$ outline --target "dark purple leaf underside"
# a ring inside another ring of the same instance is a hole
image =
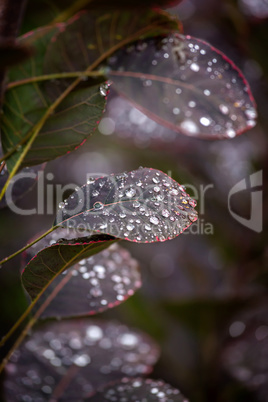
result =
[[[196,204],[179,184],[161,171],[148,168],[141,168],[132,172],[108,176],[96,179],[89,179],[88,183],[76,191],[60,205],[56,220],[57,225],[76,229],[101,232],[123,239],[138,242],[149,242],[164,241],[175,237],[181,233],[197,219],[197,213],[194,208]]]
[[[25,268],[22,274],[22,282],[24,287],[29,294],[32,300],[36,298],[59,274],[84,258],[88,258],[110,246],[115,239],[108,235],[96,235],[94,236],[85,237],[69,240],[63,239],[40,251],[32,258]]]
[[[115,383],[105,387],[94,395],[94,396],[87,399],[88,402],[111,401],[111,400],[118,401],[144,401],[148,402],[159,401],[188,402],[188,400],[181,394],[179,390],[172,387],[168,384],[160,380],[137,378],[123,378],[123,379]]]
[[[138,376],[149,373],[159,354],[158,348],[148,336],[136,330],[130,330],[127,326],[109,322],[104,322],[93,320],[83,319],[44,324],[34,331],[13,355],[6,367],[5,398],[10,401],[20,401],[26,398],[36,401],[59,400],[68,400],[73,401],[80,400],[90,393],[94,392],[100,387],[126,376]]]
[[[255,103],[246,80],[239,69],[221,52],[202,40],[188,36],[177,34],[172,34],[165,38],[150,39],[119,51],[109,60],[110,71],[108,71],[108,75],[116,89],[123,95],[134,103],[140,110],[159,123],[173,130],[190,136],[211,139],[232,138],[250,128],[254,126],[257,115],[255,108]]]
[[[37,303],[37,309],[51,295],[53,295],[53,299],[41,315],[41,318],[52,317],[65,317],[87,315],[91,315],[102,312],[109,308],[113,308],[121,303],[134,294],[137,289],[141,286],[141,279],[137,261],[132,258],[128,251],[116,244],[91,257],[83,259],[77,264],[56,277]]]
[[[38,179],[38,173],[44,169],[45,165],[46,164],[40,165],[34,167],[24,168],[12,179],[3,199],[0,202],[0,208],[5,208],[8,204],[14,206],[14,203],[24,197],[28,192],[32,190],[36,183]],[[0,191],[2,190],[7,180],[9,175],[6,166],[0,173]]]

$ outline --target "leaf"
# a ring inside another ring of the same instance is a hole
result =
[[[93,133],[102,114],[105,104],[105,97],[100,94],[99,85],[83,83],[70,93],[47,119],[21,165],[26,166],[37,164],[53,159],[75,149],[84,142],[89,135]],[[6,94],[3,109],[4,113],[1,124],[3,149],[5,153],[11,152],[17,145],[17,149],[6,161],[9,171],[13,169],[24,148],[24,144],[33,132],[35,127],[53,104],[54,99],[50,99],[45,90],[44,81],[22,84],[9,89]],[[21,43],[34,45],[36,51],[34,56],[19,67],[10,70],[10,80],[15,81],[31,79],[43,75],[43,68],[44,56],[49,42],[57,30],[56,28],[46,27],[22,38]]]
[[[48,47],[47,53],[45,58],[44,69],[45,73],[53,73],[84,71],[91,65],[100,60],[99,64],[121,47],[140,38],[162,34],[172,31],[180,31],[181,27],[179,21],[174,17],[166,13],[149,10],[141,14],[140,9],[129,11],[121,11],[117,10],[104,13],[102,8],[97,11],[82,12],[76,16],[67,24],[65,29],[58,33]],[[52,82],[47,84],[47,90],[52,98],[56,98],[61,91],[69,85],[69,80],[60,79],[55,87]]]
[[[105,233],[119,238],[142,243],[168,240],[173,238],[181,233],[197,219],[197,213],[194,209],[196,204],[179,184],[159,170],[147,168],[141,168],[131,172],[108,176],[96,179],[89,179],[88,183],[76,191],[61,204],[56,219],[56,225],[83,230]]]
[[[12,360],[6,365],[5,399],[11,401],[19,401],[30,398],[35,401],[60,400],[80,401],[89,393],[96,391],[99,387],[126,376],[138,376],[149,373],[159,354],[158,348],[148,336],[139,331],[130,329],[124,325],[104,321],[83,319],[84,320],[69,320],[60,322],[43,324],[33,331],[31,335],[12,356]]]
[[[121,401],[144,401],[148,402],[159,401],[188,402],[188,400],[182,395],[178,389],[172,387],[168,384],[161,380],[134,378],[135,379],[127,378],[123,378],[123,379],[105,387],[96,393],[93,397],[89,397],[87,400],[91,402],[107,401],[111,401],[111,395],[113,400]]]
[[[112,85],[109,95],[109,100],[107,104],[106,112],[97,129],[102,133],[103,122],[111,123],[114,127],[114,133],[120,141],[128,141],[130,144],[140,148],[150,148],[163,149],[163,146],[170,146],[174,152],[174,143],[178,144],[177,153],[182,147],[182,141],[191,141],[191,149],[193,145],[191,139],[189,139],[157,123],[146,115],[140,110],[136,108],[133,104],[126,99],[120,96],[116,95]],[[108,118],[109,120],[104,120]]]
[[[110,236],[104,235],[95,235],[93,236],[75,238],[70,240],[64,239],[59,240],[50,246],[38,252],[30,261],[25,268],[22,274],[22,282],[24,287],[29,294],[32,300],[39,296],[50,284],[56,277],[68,268],[78,262],[82,259],[87,258],[110,246],[115,239]]]
[[[10,186],[5,194],[4,198],[0,202],[0,209],[12,205],[18,200],[24,197],[28,192],[32,190],[36,183],[39,177],[37,173],[41,171],[45,168],[45,164],[39,165],[34,167],[22,169],[18,174],[14,176],[10,183]],[[4,164],[1,171],[1,163],[0,165],[0,193],[3,188],[5,184],[8,179],[8,172],[6,167]],[[2,156],[1,144],[0,146],[0,159]]]
[[[112,53],[125,44],[138,39],[141,35],[146,36],[179,29],[177,20],[165,14],[149,11],[140,17],[140,13],[122,12],[114,12],[107,15],[100,11],[96,13],[82,13],[76,16],[66,24],[55,25],[38,30],[23,37],[21,43],[34,45],[36,49],[36,55],[20,67],[12,70],[10,74],[10,81],[14,81],[7,92],[2,123],[2,144],[5,153],[13,153],[7,159],[7,164],[9,171],[16,167],[20,156],[24,158],[23,165],[30,165],[53,159],[66,153],[76,148],[83,143],[95,129],[104,109],[107,90],[105,86],[100,89],[99,83],[104,81],[103,74],[100,80],[88,79],[86,73],[99,66]],[[23,146],[33,133],[36,137],[29,151]],[[45,82],[39,78],[46,73],[52,78],[59,77],[56,81]],[[79,77],[75,82],[73,78],[64,78],[66,74],[70,72]],[[35,81],[18,86],[18,81],[27,79]],[[23,157],[23,149],[28,153]]]
[[[177,34],[172,34],[165,38],[154,38],[119,51],[110,59],[109,64],[111,70],[107,73],[118,92],[133,102],[135,106],[155,121],[173,130],[189,136],[212,139],[232,138],[255,125],[256,116],[255,103],[246,80],[239,69],[221,52],[202,40],[188,36]]]
[[[268,385],[268,332],[267,307],[267,300],[262,299],[262,305],[234,317],[229,327],[229,338],[222,354],[222,362],[226,370],[236,379],[245,385],[247,388],[256,393],[256,400],[263,401],[267,400]]]
[[[40,299],[35,307],[37,309],[50,297],[51,301],[42,314],[40,318],[53,317],[60,317],[90,314],[95,314],[116,306],[135,293],[135,292],[141,285],[140,273],[138,267],[138,262],[132,258],[128,251],[116,244],[114,244],[107,249],[98,253],[97,255],[82,260],[77,264],[66,270],[56,277]],[[64,230],[53,232],[44,239],[48,245],[52,241],[52,235],[62,236],[66,236],[67,232],[64,228]],[[26,253],[26,259],[31,259],[32,255],[36,253],[36,248],[29,248]],[[35,266],[31,270],[34,273]]]
[[[24,159],[23,166],[34,165],[60,156],[76,148],[83,143],[94,130],[102,114],[105,104],[105,97],[100,94],[99,85],[82,83],[62,101],[53,114],[48,117],[41,130]],[[3,110],[4,114],[1,127],[2,131],[2,143],[4,152],[7,153],[19,144],[18,150],[7,159],[7,165],[10,172],[13,168],[24,148],[21,144],[33,132],[35,126],[42,118],[54,101],[46,92],[44,82],[40,81],[16,86],[7,91]],[[58,29],[46,27],[22,38],[21,43],[34,45],[36,51],[34,56],[22,65],[10,71],[10,81],[17,81],[42,75],[44,58],[49,42]],[[54,81],[53,85],[58,86]]]

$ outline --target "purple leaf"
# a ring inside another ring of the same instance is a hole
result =
[[[231,324],[229,328],[230,339],[224,351],[222,358],[223,364],[228,372],[236,379],[242,383],[252,391],[256,392],[257,400],[261,402],[267,401],[268,389],[268,337],[267,300],[265,300],[263,307],[251,311],[237,317]]]
[[[78,263],[55,277],[53,281],[39,300],[36,307],[38,308],[50,297],[52,300],[42,314],[41,318],[50,317],[61,317],[99,313],[109,308],[111,308],[119,304],[135,293],[135,292],[141,285],[141,278],[137,261],[132,258],[128,251],[116,244],[114,244],[107,249],[102,251],[94,256],[82,260]],[[42,248],[46,240],[48,246],[51,241],[52,235],[67,237],[67,230],[62,229],[58,232],[52,233],[43,240]],[[37,252],[36,247],[32,247],[27,250],[26,259],[30,258]],[[30,263],[26,270],[30,268],[33,275],[35,271]],[[23,281],[27,283],[27,279],[23,276]],[[53,271],[56,268],[52,266]]]
[[[124,325],[114,323],[83,319],[44,324],[38,327],[13,355],[11,360],[6,367],[5,398],[9,401],[17,401],[28,400],[41,402],[49,400],[62,400],[79,401],[84,398],[87,394],[92,393],[109,382],[117,380],[125,376],[137,376],[149,373],[159,354],[158,348],[148,336],[136,330],[131,330]]]
[[[144,401],[149,402],[158,401],[166,402],[170,401],[175,402],[188,402],[188,400],[181,394],[179,390],[172,387],[168,384],[160,380],[136,378],[123,378],[123,379],[113,384],[106,386],[92,397],[86,399],[91,402],[108,401]]]
[[[173,130],[190,136],[211,139],[232,138],[250,128],[254,126],[257,115],[255,108],[255,103],[246,80],[239,69],[221,52],[202,40],[188,36],[177,34],[172,34],[165,38],[156,38],[141,42],[119,51],[109,60],[108,76],[113,82],[116,89],[130,100],[144,113],[157,122]]]
[[[141,168],[132,172],[106,176],[101,178],[89,180],[87,184],[76,191],[61,205],[56,218],[56,224],[65,227],[104,233],[126,240],[145,243],[150,242],[163,241],[174,238],[181,233],[197,219],[197,213],[194,209],[196,202],[189,197],[182,186],[161,171],[148,168]]]
[[[57,276],[76,263],[85,258],[88,258],[108,247],[116,240],[112,237],[108,235],[96,235],[87,237],[73,238],[71,240],[61,239],[50,246],[43,249],[36,254],[30,261],[25,268],[22,274],[22,282],[24,287],[29,294],[32,300],[39,296],[52,282]]]

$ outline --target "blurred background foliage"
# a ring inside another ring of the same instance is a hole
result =
[[[263,189],[267,184],[268,76],[267,38],[268,34],[267,4],[265,13],[265,2],[240,0],[186,0],[168,11],[178,16],[183,23],[185,33],[204,39],[225,53],[241,68],[250,84],[258,106],[259,120],[255,128],[234,139],[219,141],[198,140],[175,134],[151,123],[145,124],[146,118],[129,106],[123,114],[123,121],[116,121],[117,110],[122,110],[118,94],[111,92],[106,113],[98,131],[79,150],[47,164],[45,171],[45,213],[32,216],[19,216],[6,208],[1,210],[0,242],[2,258],[21,247],[36,233],[48,229],[53,222],[57,201],[52,193],[52,186],[73,183],[80,185],[86,182],[86,176],[130,171],[141,165],[162,170],[187,187],[188,192],[194,197],[208,186],[202,201],[198,197],[199,223],[192,226],[191,231],[165,243],[143,245],[124,243],[141,265],[143,286],[135,295],[118,307],[102,314],[100,318],[114,318],[145,331],[159,343],[162,353],[153,373],[152,378],[161,378],[178,388],[192,401],[268,401],[268,327],[267,294],[268,281],[267,260],[268,255],[266,226],[267,220],[267,195],[263,192],[263,233],[257,233],[239,224],[229,213],[227,203],[229,190],[238,182],[258,170],[263,170]],[[5,334],[27,306],[20,280],[20,258],[16,257],[0,270],[1,336]],[[68,6],[73,7],[75,2],[70,0],[39,1],[29,0],[21,30],[23,33],[56,19]],[[232,209],[240,215],[248,218],[250,207],[250,191],[245,190],[232,199]],[[23,208],[35,208],[37,203],[37,186],[17,203]],[[86,2],[77,1],[82,7]],[[6,353],[10,344],[1,353]]]

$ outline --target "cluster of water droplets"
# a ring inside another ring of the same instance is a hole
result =
[[[66,397],[70,400],[81,401],[87,394],[112,381],[126,376],[134,376],[141,375],[149,371],[158,358],[158,349],[151,339],[139,332],[131,330],[125,326],[109,322],[104,322],[89,320],[78,321],[68,321],[53,323],[48,323],[33,332],[30,338],[26,340],[14,354],[7,366],[5,389],[6,400],[32,402],[41,402],[49,400],[57,390],[57,386],[67,380],[62,388],[60,397]]]
[[[124,378],[120,381],[113,385],[107,387],[102,391],[97,393],[94,397],[89,399],[89,401],[92,400],[92,402],[105,401],[121,402],[134,401],[151,402],[155,401],[162,402],[188,402],[188,400],[181,394],[179,390],[174,388],[168,384],[160,380],[145,379],[139,378]]]
[[[207,43],[193,37],[176,34],[172,34],[162,40],[153,39],[131,46],[124,51],[120,51],[110,62],[110,75],[115,86],[130,99],[140,106],[144,112],[148,111],[159,122],[174,130],[178,131],[190,136],[218,138],[232,138],[244,131],[254,126],[257,115],[254,102],[248,85],[241,73],[227,57]]]
[[[132,241],[145,242],[163,241],[178,235],[197,219],[197,213],[194,208],[196,204],[195,200],[191,199],[183,187],[162,172],[154,169],[141,168],[132,172],[113,175],[97,179],[84,186],[67,199],[63,208],[58,216],[58,222],[64,221],[62,225],[68,226],[68,222],[77,227],[109,234],[121,238],[125,238]]]
[[[48,289],[47,293],[50,294],[53,290],[65,277],[69,278],[66,284],[43,312],[42,317],[69,316],[98,313],[115,306],[121,303],[134,293],[141,285],[141,279],[137,261],[131,257],[129,252],[117,244],[114,244],[107,249],[89,258],[81,260],[79,263],[65,271],[54,280]],[[47,299],[45,293],[44,299]],[[41,303],[43,302],[43,298],[41,298]]]
[[[111,81],[107,80],[109,81],[105,81],[107,82],[101,84],[100,87],[100,95],[104,97],[108,97],[107,96],[109,92],[109,88],[111,84]]]

